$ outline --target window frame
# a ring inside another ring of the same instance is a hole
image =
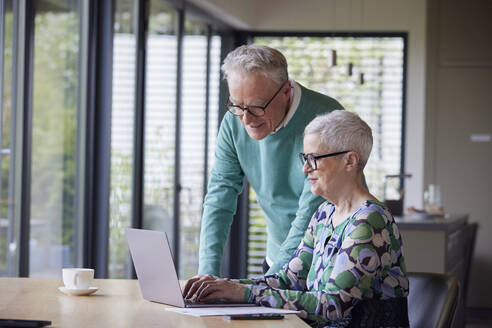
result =
[[[12,153],[14,165],[10,168],[13,175],[13,186],[9,186],[12,191],[8,198],[13,201],[13,213],[9,213],[12,232],[9,241],[9,245],[15,245],[15,251],[9,250],[9,255],[12,261],[9,270],[12,275],[23,277],[27,277],[29,273],[30,190],[31,166],[31,149],[32,143],[31,139],[32,123],[32,83],[34,16],[34,6],[32,2],[25,0],[13,1],[13,13],[14,29],[13,33],[12,92],[12,116],[14,141],[12,140],[14,149]]]

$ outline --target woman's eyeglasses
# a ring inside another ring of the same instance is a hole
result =
[[[339,155],[344,154],[350,152],[349,150],[345,150],[347,151],[343,151],[332,153],[321,155],[316,156],[312,154],[309,154],[299,153],[299,157],[303,166],[304,166],[307,161],[308,166],[312,171],[317,170],[317,161],[318,159],[330,157]]]

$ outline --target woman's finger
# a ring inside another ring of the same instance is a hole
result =
[[[200,301],[203,302],[211,302],[220,299],[226,299],[226,297],[220,295],[223,295],[223,292],[220,290],[216,290],[212,287],[211,286],[208,290],[207,288],[205,295],[200,296]]]
[[[200,294],[202,293],[204,289],[206,289],[209,285],[214,284],[217,282],[215,281],[207,280],[209,281],[204,281],[195,292],[195,294],[198,300]]]
[[[221,279],[212,284],[210,289],[206,289],[200,296],[204,301],[215,299],[225,299],[232,302],[245,302],[244,297],[246,287],[240,283],[228,281]]]
[[[214,284],[207,284],[206,286],[201,289],[199,293],[197,293],[197,300],[201,302],[209,300],[213,300],[215,299],[211,297],[207,297],[217,291],[217,286]]]
[[[222,298],[228,299],[227,295],[231,290],[226,281],[222,280],[216,280],[212,282],[207,282],[207,284],[202,286],[202,288],[198,291],[197,292],[197,297],[201,300],[205,299],[210,300],[215,299],[212,297]],[[223,297],[220,297],[220,295],[223,295]],[[210,295],[213,294],[213,297]]]
[[[202,285],[203,284],[209,281],[212,281],[216,279],[217,278],[211,275],[201,275],[203,276],[199,276],[198,279],[193,282],[189,288],[189,289],[185,295],[185,298],[192,298],[194,294],[195,296],[197,293],[197,291]]]
[[[194,282],[196,282],[202,276],[195,276],[191,278],[187,281],[187,282],[183,290],[183,295],[187,295],[188,294],[190,289]]]

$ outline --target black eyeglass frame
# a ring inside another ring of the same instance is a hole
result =
[[[274,99],[280,92],[284,86],[287,81],[285,81],[270,99],[264,106],[245,106],[243,107],[239,105],[234,104],[228,99],[226,106],[227,110],[232,113],[232,114],[240,117],[244,115],[245,111],[247,111],[252,115],[258,117],[264,116],[265,114],[265,110]],[[240,113],[235,112],[240,110]],[[257,112],[256,113],[253,111],[257,110]]]
[[[350,152],[350,150],[346,150],[344,151],[343,151],[332,153],[316,156],[312,155],[314,154],[309,154],[299,153],[299,159],[300,159],[303,166],[307,162],[310,169],[313,171],[317,170],[317,160],[323,158],[331,157],[336,156]],[[314,164],[314,169],[311,163],[311,158]]]

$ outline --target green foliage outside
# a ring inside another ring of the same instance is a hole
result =
[[[111,174],[110,207],[109,276],[113,278],[126,278],[129,271],[130,258],[125,235],[125,229],[131,225],[133,154],[129,152],[118,151],[113,149],[111,155]],[[173,200],[173,194],[174,166],[162,167],[162,163],[168,162],[174,158],[174,145],[164,144],[146,144],[146,158],[151,157],[156,159],[151,163],[147,162],[145,167],[146,179],[144,200],[145,204],[144,211],[144,225],[145,229],[165,230],[164,224],[165,218],[172,220]],[[163,140],[161,127],[152,132],[155,134],[152,139],[157,140]],[[152,168],[152,164],[158,166]]]
[[[131,217],[132,191],[131,187],[132,169],[132,155],[112,150],[111,158],[111,176],[110,205],[109,264],[109,272],[111,278],[124,278],[128,268],[129,254],[125,234],[125,228],[131,226]]]
[[[4,19],[3,59],[3,63],[2,89],[2,101],[1,133],[1,143],[0,147],[3,149],[10,149],[11,115],[12,99],[11,99],[12,67],[12,44],[13,22],[12,12],[5,12]],[[11,155],[2,155],[0,157],[1,173],[0,180],[0,220],[7,224],[9,203],[8,192],[10,164]],[[7,227],[0,229],[0,275],[7,272],[8,258],[8,244]]]
[[[35,18],[33,89],[32,158],[31,211],[31,239],[39,240],[38,246],[65,245],[70,247],[70,262],[74,263],[73,239],[74,235],[75,165],[77,126],[78,75],[79,39],[79,21],[77,12],[38,13]]]
[[[69,248],[69,262],[74,263],[73,239],[74,235],[75,169],[75,153],[77,129],[78,71],[79,41],[79,27],[78,14],[74,12],[38,12],[35,17],[32,104],[32,116],[31,219],[30,239],[35,242],[32,246],[49,252],[51,246],[64,245]],[[7,149],[11,148],[10,139],[11,120],[12,38],[13,19],[12,12],[5,12],[5,23],[3,57],[4,65],[3,90],[2,148]],[[10,156],[2,156],[1,195],[0,214],[2,219],[8,219],[8,181]],[[7,237],[0,234],[0,271],[5,271],[7,263]],[[52,269],[49,262],[42,262],[42,271]]]

